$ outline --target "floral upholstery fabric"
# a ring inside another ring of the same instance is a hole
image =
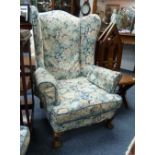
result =
[[[57,122],[53,121],[50,120],[50,123],[54,130],[54,131],[58,132],[62,132],[73,129],[82,127],[90,125],[101,122],[105,120],[110,119],[114,116],[115,112],[116,111],[109,111],[111,112],[102,113],[98,115],[91,115],[88,117],[86,117],[72,121],[64,122],[66,123],[58,124]]]
[[[110,93],[114,93],[118,84],[118,81],[119,83],[121,77],[121,73],[119,72],[114,71],[101,67],[93,65],[88,65],[83,69],[82,74],[87,77],[88,80],[99,87]]]
[[[26,152],[30,141],[30,135],[29,128],[25,126],[20,126],[20,155],[25,155]]]
[[[84,17],[83,16],[80,20],[81,32],[81,48],[80,53],[81,69],[83,69],[86,65],[90,64],[94,64],[95,51],[95,47],[96,43],[97,35],[99,32],[101,24],[101,20],[100,20],[99,16],[95,15],[96,14],[91,14],[91,15]]]
[[[51,76],[53,75],[49,73],[46,69],[42,68],[38,68],[35,72],[36,83],[38,86],[42,83],[49,83],[53,84],[54,87],[57,87],[57,81],[54,76]]]
[[[55,10],[57,11],[52,11],[44,13],[40,13],[38,18],[36,19],[37,21],[32,20],[32,24],[35,25],[33,29],[34,29],[34,39],[36,45],[36,47],[41,40],[41,45],[39,45],[39,50],[38,47],[36,49],[37,56],[38,55],[39,55],[39,59],[43,59],[45,60],[41,60],[37,63],[39,64],[39,62],[43,62],[46,69],[56,77],[56,79],[61,79],[74,78],[78,76],[80,72],[80,63],[79,59],[80,55],[80,23],[79,18],[78,18],[60,10]]]
[[[65,80],[59,80],[58,83],[58,99],[59,105],[54,107],[50,106],[46,107],[48,108],[47,110],[50,115],[49,117],[50,121],[54,122],[54,124],[62,124],[67,123],[72,121],[76,121],[80,119],[84,119],[92,116],[96,116],[110,111],[114,111],[118,108],[120,107],[121,101],[121,97],[115,94],[110,94],[89,82],[86,77],[80,77],[80,78]]]
[[[47,104],[52,105],[56,105],[58,104],[57,99],[57,81],[54,76],[51,75],[46,69],[42,68],[38,68],[35,72],[35,78],[36,84],[38,88],[38,92],[37,92],[40,97],[40,98],[42,101],[43,104],[46,101]]]
[[[35,46],[36,59],[38,68],[35,74],[36,84],[39,91],[39,97],[44,103],[44,109],[51,125],[55,132],[65,131],[71,129],[96,123],[112,117],[117,109],[120,107],[122,100],[120,96],[112,93],[118,78],[119,74],[114,72],[110,72],[105,69],[101,70],[99,67],[86,67],[94,64],[94,53],[96,38],[100,28],[101,22],[99,16],[92,14],[86,17],[78,18],[63,11],[57,10],[38,14],[37,10],[33,7],[31,7],[31,19],[33,27]]]
[[[36,58],[38,67],[44,67],[58,79],[65,79],[74,78],[78,77],[82,67],[83,67],[87,64],[94,64],[94,55],[96,39],[101,25],[101,21],[98,15],[90,15],[86,17],[78,18],[67,13],[63,11],[58,10],[44,13],[38,13],[36,9],[32,5],[31,10],[31,21],[33,26],[35,46]]]
[[[31,6],[30,11],[30,22],[32,23],[33,29],[33,34],[35,35],[34,39],[35,51],[35,60],[36,58],[37,67],[44,67],[42,68],[46,67],[44,65],[44,58],[43,45],[43,41],[41,27],[41,23],[39,19],[39,16],[37,8],[35,6]]]

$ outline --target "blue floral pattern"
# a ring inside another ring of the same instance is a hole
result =
[[[59,132],[61,132],[77,128],[83,127],[89,125],[90,125],[101,122],[105,120],[110,119],[114,116],[115,112],[116,111],[109,111],[109,112],[98,114],[100,115],[91,115],[88,117],[86,117],[72,121],[64,122],[66,123],[59,124],[55,121],[51,121],[50,119],[50,123],[54,130],[54,131]]]
[[[40,97],[42,101],[42,103],[46,102],[47,105],[58,105],[57,98],[57,81],[54,76],[51,76],[53,75],[49,73],[46,69],[42,68],[39,67],[35,72],[35,78],[36,84],[38,88],[38,92]]]
[[[96,14],[91,14],[91,15],[84,17],[80,19],[81,21],[80,20],[81,32],[81,45],[80,54],[81,68],[83,68],[87,65],[90,64],[94,64],[94,54],[97,36],[97,35],[99,32],[101,24],[101,20],[100,20],[99,16],[95,15]]]
[[[50,113],[50,121],[54,124],[64,124],[64,123],[76,121],[80,119],[84,119],[93,116],[97,116],[110,111],[114,111],[118,108],[120,107],[122,101],[120,96],[115,94],[110,94],[89,82],[86,77],[78,77],[80,78],[65,80],[59,80],[58,83],[58,99],[59,105],[53,107],[49,106],[47,111]]]
[[[28,127],[24,126],[20,126],[20,155],[25,155],[26,152],[29,145],[30,139],[30,132]]]
[[[97,66],[93,65],[88,65],[82,70],[82,74],[87,77],[88,80],[99,87],[105,90],[106,92],[110,93],[114,93],[122,75],[121,74],[120,72],[112,71],[112,70]]]
[[[42,68],[46,67],[44,65],[44,58],[43,45],[41,27],[41,23],[39,19],[39,16],[37,8],[35,6],[31,6],[30,13],[30,20],[33,26],[33,31],[35,38],[34,36],[35,48],[35,57],[37,65],[37,67],[44,67]]]
[[[63,11],[59,10],[55,11],[53,11],[39,14],[39,18],[36,19],[37,15],[33,15],[37,13],[35,12],[31,13],[33,14],[32,18],[36,18],[32,20],[34,35],[34,39],[36,47],[36,54],[38,57],[37,62],[38,66],[43,67],[45,67],[49,72],[50,73],[56,77],[56,79],[63,79],[74,78],[78,76],[80,72],[80,64],[79,60],[80,54],[80,22],[78,18],[71,15]]]
[[[120,96],[113,93],[120,77],[120,73],[93,66],[94,62],[94,55],[96,39],[100,28],[101,22],[99,16],[92,14],[86,17],[78,18],[63,11],[57,10],[38,14],[37,9],[31,6],[31,19],[33,27],[35,46],[36,59],[38,68],[35,73],[36,84],[39,91],[39,95],[44,104],[44,108],[48,119],[55,132],[60,132],[103,121],[104,119],[109,119],[114,115],[116,110],[120,107],[122,100]]]

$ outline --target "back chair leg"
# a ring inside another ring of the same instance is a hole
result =
[[[54,132],[53,135],[52,147],[55,149],[60,148],[62,145],[61,136],[62,138],[63,132]]]
[[[113,118],[109,119],[107,119],[105,123],[107,128],[110,129],[112,129],[114,127],[112,123]]]

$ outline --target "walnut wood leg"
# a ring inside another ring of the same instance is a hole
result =
[[[128,109],[129,108],[126,98],[126,92],[127,90],[125,86],[121,86],[120,89],[120,94],[122,97],[123,103],[126,109],[127,108]]]
[[[129,108],[126,98],[126,93],[123,93],[122,96],[123,102],[126,109],[130,109]]]
[[[55,149],[60,148],[62,145],[61,137],[63,133],[61,132],[57,133],[59,132],[54,132],[53,135],[52,147]]]
[[[114,127],[112,123],[113,118],[107,120],[106,120],[105,124],[106,122],[106,126],[108,129],[112,129]]]

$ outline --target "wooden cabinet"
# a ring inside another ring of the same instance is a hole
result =
[[[20,124],[23,125],[27,125],[30,129],[31,132],[32,130],[33,113],[34,109],[34,98],[33,81],[33,73],[35,69],[35,67],[36,66],[32,65],[31,53],[30,46],[30,42],[31,32],[30,34],[31,25],[27,23],[25,24],[21,25],[20,36]],[[22,29],[23,28],[25,29]]]
[[[101,34],[97,41],[96,47],[95,60],[95,64],[109,69],[116,70],[120,70],[121,63],[122,57],[122,53],[123,47],[121,41],[121,39],[116,26],[115,24],[111,23]]]

